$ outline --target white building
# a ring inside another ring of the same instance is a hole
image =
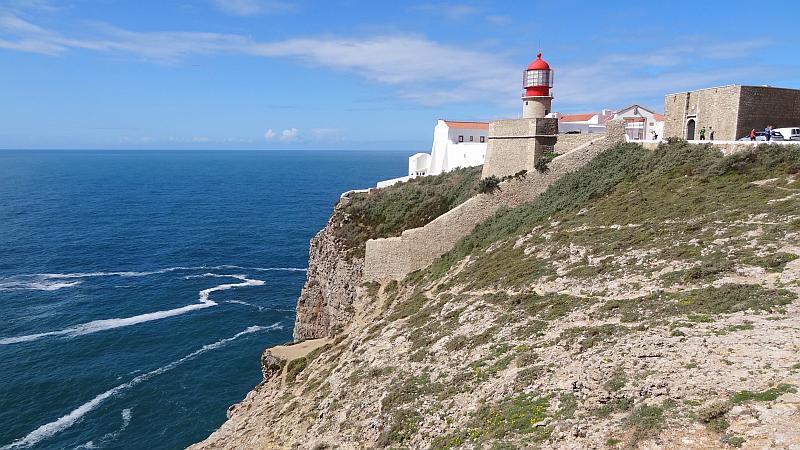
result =
[[[549,117],[554,117],[558,119],[559,133],[580,133],[584,134],[589,133],[604,133],[606,127],[605,123],[613,118],[614,112],[604,108],[601,112],[597,113],[563,115],[557,112],[549,115]]]
[[[409,161],[409,176],[430,175],[437,175],[461,167],[470,167],[483,164],[487,146],[486,139],[488,131],[488,123],[482,122],[469,122],[449,121],[439,119],[434,129],[432,149],[429,157],[425,158],[418,154],[411,157]],[[412,161],[416,161],[416,166],[412,169]]]
[[[431,153],[418,153],[409,157],[408,176],[396,178],[379,182],[377,187],[381,188],[419,176],[436,175],[458,168],[483,165],[487,146],[486,138],[488,131],[488,122],[471,122],[451,121],[439,119],[434,129]]]
[[[619,110],[614,115],[614,119],[620,118],[624,120],[625,124],[626,134],[629,140],[652,140],[654,132],[659,138],[663,138],[664,120],[664,116],[641,106],[634,104]]]
[[[615,119],[623,119],[626,125],[626,134],[629,140],[652,140],[654,131],[659,137],[663,137],[664,116],[641,106],[634,104],[616,111],[605,109],[597,113],[563,115],[559,113],[554,113],[549,116],[559,118],[559,133],[565,133],[569,132],[576,133],[605,133],[606,122]]]

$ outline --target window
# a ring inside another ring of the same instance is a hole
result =
[[[458,137],[458,141],[459,143],[464,142],[464,137],[463,135],[459,135]]]
[[[483,143],[485,142],[485,136],[480,136],[480,142]]]
[[[553,78],[551,70],[543,70],[528,70],[524,71],[523,76],[523,87],[536,86],[542,86],[553,87]]]
[[[474,142],[474,136],[470,136],[469,139],[470,142]]]

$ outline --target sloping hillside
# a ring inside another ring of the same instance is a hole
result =
[[[604,153],[582,169],[559,180],[534,202],[499,212],[428,269],[410,275],[403,282],[358,286],[352,322],[333,340],[304,357],[289,362],[266,358],[265,381],[232,411],[230,421],[197,448],[365,448],[384,447],[397,448],[789,448],[800,445],[800,306],[797,301],[800,285],[800,148],[764,147],[723,158],[714,148],[675,142],[651,152],[634,145],[622,145]]]
[[[477,193],[481,167],[474,167],[455,170],[438,176],[417,178],[382,189],[363,193],[351,194],[337,203],[326,227],[313,238],[310,243],[307,279],[297,303],[297,312],[293,334],[296,341],[323,338],[340,331],[353,318],[358,286],[362,281],[364,264],[365,244],[368,239],[396,236],[408,229],[424,225]]]

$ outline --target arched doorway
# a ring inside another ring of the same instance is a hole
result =
[[[695,133],[696,123],[694,119],[689,119],[687,122],[687,128],[686,139],[689,140],[694,140],[695,138]]]

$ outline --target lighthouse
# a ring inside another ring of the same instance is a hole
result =
[[[524,93],[522,97],[523,107],[523,118],[543,118],[551,112],[551,103],[553,98],[550,93],[550,90],[553,86],[553,71],[547,62],[543,60],[541,52],[539,52],[536,59],[529,64],[523,74],[523,83]]]
[[[494,176],[501,178],[527,171],[532,174],[536,169],[536,163],[545,152],[553,151],[558,137],[558,120],[547,116],[551,111],[552,98],[550,91],[553,85],[553,72],[548,63],[543,60],[539,52],[536,59],[529,64],[523,72],[523,92],[522,99],[523,105],[522,118],[492,121],[488,124],[487,147],[482,174],[483,178]]]

